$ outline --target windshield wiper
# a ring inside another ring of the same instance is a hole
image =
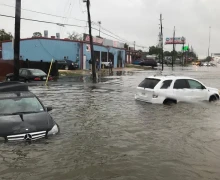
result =
[[[36,113],[41,113],[37,111],[29,111],[27,112],[19,112],[11,113],[7,113],[3,114],[5,113],[1,114],[0,115],[0,116],[4,116],[17,115],[29,114]]]
[[[26,112],[17,112],[10,114],[12,115],[16,115],[25,114],[38,113],[40,112],[36,111],[28,111]]]

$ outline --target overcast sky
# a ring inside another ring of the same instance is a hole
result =
[[[186,37],[187,44],[192,45],[197,54],[201,57],[207,56],[209,37],[209,28],[211,25],[211,53],[220,53],[220,47],[219,43],[220,37],[219,33],[220,29],[220,23],[219,19],[220,11],[220,0],[91,0],[91,16],[93,22],[101,21],[103,28],[108,30],[131,43],[135,41],[137,45],[148,47],[157,44],[158,40],[159,26],[159,17],[161,12],[163,16],[164,37],[171,37],[173,33],[173,27],[176,26],[176,36],[182,36]],[[22,10],[22,17],[54,22],[86,26],[84,27],[62,27],[55,25],[26,21],[22,20],[21,29],[21,37],[24,38],[31,37],[34,32],[38,31],[42,33],[45,29],[49,31],[49,36],[55,35],[57,32],[61,33],[61,38],[67,37],[67,33],[70,32],[75,31],[81,34],[88,32],[87,23],[86,24],[87,16],[86,7],[82,0],[22,0],[22,8],[67,17],[65,18],[59,18]],[[0,0],[0,14],[10,15],[14,15],[14,9],[3,5],[3,4],[15,6],[15,0]],[[4,29],[9,32],[14,33],[14,19],[4,17],[0,17],[0,29]],[[170,50],[172,45],[165,45],[164,50]],[[93,35],[98,35],[98,32],[93,30]],[[101,36],[111,39],[111,37],[101,34]],[[181,45],[177,45],[177,50],[181,49]],[[111,33],[101,30],[109,35]],[[98,26],[92,25],[96,28]]]

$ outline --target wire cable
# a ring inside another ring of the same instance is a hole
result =
[[[60,26],[70,26],[84,28],[87,26],[75,25],[73,24],[59,23],[48,21],[39,20],[26,18],[20,18],[23,20],[36,22],[43,23],[52,24]],[[125,43],[129,43],[129,41],[124,40],[117,38],[102,31],[100,31],[101,33],[105,34],[105,35],[113,38],[120,41]],[[15,18],[16,17],[12,16],[0,14],[0,16],[5,17],[11,18]],[[136,45],[138,47],[147,48],[146,46]],[[93,26],[92,29],[99,31],[99,29],[94,28]]]

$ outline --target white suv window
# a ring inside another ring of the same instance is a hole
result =
[[[188,82],[191,90],[192,89],[204,89],[204,86],[200,83],[194,80],[188,80]]]
[[[158,83],[160,80],[159,79],[147,78],[145,79],[140,83],[138,87],[146,88],[153,89],[154,89],[154,88]]]
[[[172,80],[167,80],[163,81],[161,88],[162,89],[168,89],[170,86],[172,82]]]
[[[175,81],[173,89],[189,89],[189,85],[186,79],[179,79]]]

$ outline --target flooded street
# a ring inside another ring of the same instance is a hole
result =
[[[147,76],[156,74],[158,71],[134,71],[132,72],[118,72],[113,75],[101,78],[99,83],[95,84],[90,83],[86,78],[72,78],[62,77],[58,82],[51,84],[48,88],[44,86],[35,86],[30,88],[32,92],[36,93],[45,105],[52,105],[54,109],[51,113],[55,120],[60,126],[61,130],[61,134],[53,138],[38,141],[31,144],[20,143],[14,144],[0,144],[0,179],[5,180],[9,180],[13,179],[20,180],[36,180],[40,179],[55,180],[141,180],[149,179],[166,180],[196,180],[219,179],[220,175],[220,110],[220,102],[212,103],[180,103],[174,106],[154,105],[136,101],[134,99],[134,95],[138,84]],[[220,89],[220,68],[212,67],[190,67],[186,68],[175,68],[173,74],[178,75],[185,75],[198,79],[208,86]],[[171,75],[170,68],[166,68],[164,74]]]

